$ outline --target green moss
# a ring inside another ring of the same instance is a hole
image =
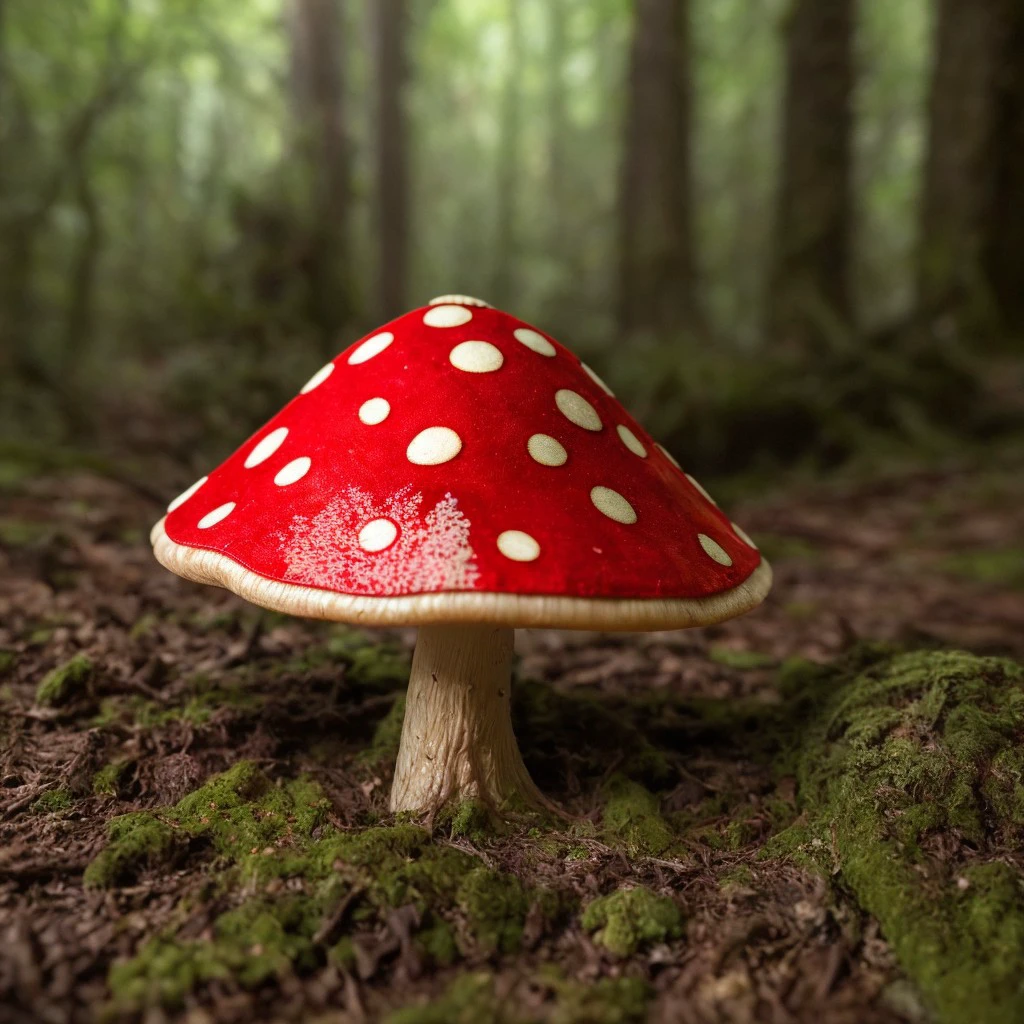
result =
[[[243,712],[257,709],[262,701],[260,696],[242,685],[218,687],[193,693],[185,697],[184,702],[176,705],[166,705],[136,695],[109,697],[101,700],[99,713],[92,720],[93,727],[104,728],[119,722],[128,722],[137,728],[145,730],[157,730],[177,722],[200,726],[209,722],[216,712],[226,707]]]
[[[630,856],[659,856],[667,852],[675,840],[673,832],[661,814],[658,799],[644,787],[620,775],[611,777],[605,788],[606,801],[602,820],[608,842],[623,846]]]
[[[711,661],[724,666],[741,670],[759,669],[774,666],[778,662],[771,656],[752,651],[739,650],[721,646],[714,646],[708,651],[708,656]]]
[[[312,938],[318,923],[311,900],[304,897],[290,897],[272,903],[258,898],[220,916],[215,922],[212,939],[178,943],[168,938],[156,938],[146,943],[134,958],[111,968],[108,980],[115,1007],[124,1010],[146,1005],[182,1006],[189,992],[206,982],[231,978],[244,987],[253,988],[291,972],[293,968],[312,968],[317,963]]]
[[[250,762],[241,762],[223,774],[215,777],[172,807],[155,812],[137,812],[112,820],[109,845],[86,870],[86,884],[103,887],[116,884],[142,866],[155,864],[174,851],[177,839],[204,839],[246,874],[261,877],[288,869],[288,850],[311,833],[324,817],[328,806],[318,786],[302,778],[276,786]],[[268,857],[267,850],[273,855],[279,846],[284,852],[281,858]]]
[[[0,650],[0,679],[12,673],[17,661],[16,655],[12,652],[4,650]]]
[[[514,1024],[519,1018],[513,1015],[507,1004],[500,1001],[496,996],[492,975],[482,971],[462,975],[452,982],[442,996],[428,1004],[403,1008],[388,1015],[383,1024]]]
[[[519,948],[525,919],[531,899],[516,877],[478,866],[468,873],[460,883],[456,896],[457,905],[465,914],[479,946],[486,952],[513,953]]]
[[[941,564],[944,570],[953,575],[986,583],[1024,589],[1024,548],[1012,548],[1010,549],[990,549],[974,551],[962,551],[946,557]]]
[[[457,960],[459,953],[455,934],[450,924],[442,919],[435,919],[429,926],[421,929],[417,935],[417,942],[420,947],[434,965],[444,967],[449,966]]]
[[[77,695],[92,679],[94,672],[93,662],[87,656],[79,654],[50,672],[39,685],[36,694],[36,703],[42,706],[56,706],[66,703]]]
[[[877,917],[902,966],[942,1024],[968,1024],[981,1019],[996,1024],[1024,1020],[1024,899],[1018,877],[1001,863],[982,863],[963,872],[967,888],[956,887],[947,863],[928,855],[925,837],[938,830],[963,837],[980,851],[1016,842],[1024,803],[1024,669],[1012,662],[952,651],[894,654],[878,647],[859,650],[832,667],[789,665],[784,682],[791,704],[781,712],[799,721],[790,748],[779,761],[797,774],[803,819],[773,840],[769,849],[797,851],[828,874],[836,872],[861,905]]]
[[[586,985],[565,982],[556,984],[558,999],[549,1019],[549,1024],[642,1024],[648,1017],[647,1010],[652,994],[651,986],[641,979],[626,977],[622,978],[603,978]]]
[[[629,889],[622,889],[594,900],[586,907],[581,920],[584,929],[595,933],[594,940],[619,957],[630,957],[644,944],[678,937],[681,933],[682,915],[674,902],[642,886]]]
[[[414,904],[423,921],[416,940],[435,964],[451,964],[460,952],[447,917],[456,912],[465,922],[464,934],[474,950],[490,953],[517,949],[528,909],[535,904],[553,915],[559,904],[553,894],[525,889],[515,877],[487,869],[472,854],[434,841],[426,830],[408,822],[342,833],[327,821],[328,804],[317,784],[305,778],[275,785],[251,763],[243,762],[209,781],[172,807],[122,816],[112,821],[110,844],[85,872],[88,886],[110,886],[129,877],[145,865],[165,863],[188,841],[191,849],[204,846],[220,860],[218,887],[226,892],[234,885],[259,891],[281,877],[302,877],[303,894],[254,899],[216,919],[213,938],[204,942],[176,942],[172,931],[149,944],[110,979],[121,1008],[158,1002],[176,1006],[186,992],[212,978],[232,977],[244,985],[257,985],[287,968],[301,971],[316,961],[312,938],[346,891],[359,894],[350,918],[356,923],[383,922],[391,909]],[[355,956],[353,945],[340,935],[327,953],[342,962]]]
[[[121,778],[129,767],[131,762],[122,760],[109,763],[94,774],[92,782],[92,792],[97,795],[107,795],[115,797],[119,795]]]
[[[467,800],[455,805],[444,808],[438,817],[438,824],[449,826],[452,838],[465,838],[475,842],[482,842],[492,834],[498,824],[496,817],[486,806],[475,800]]]
[[[36,799],[31,806],[32,811],[39,813],[52,813],[59,812],[69,809],[74,803],[70,790],[66,787],[62,786],[45,792]]]
[[[146,812],[135,812],[113,819],[108,827],[109,845],[86,868],[83,877],[84,886],[94,888],[108,888],[133,875],[142,867],[155,866],[167,860],[176,845],[176,837],[173,830],[153,814]]]

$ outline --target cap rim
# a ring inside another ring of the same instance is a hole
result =
[[[261,576],[220,552],[180,544],[168,538],[161,518],[150,533],[155,556],[165,568],[188,580],[220,586],[259,606],[292,615],[372,626],[409,626],[439,624],[491,624],[514,628],[535,627],[589,630],[634,631],[678,629],[715,624],[741,615],[760,605],[771,588],[773,570],[763,557],[754,572],[735,588],[702,598],[588,598],[467,591],[372,597],[342,594],[299,584],[286,583]]]

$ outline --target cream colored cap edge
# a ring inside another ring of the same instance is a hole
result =
[[[488,592],[450,592],[384,597],[355,596],[272,580],[249,570],[222,553],[175,543],[166,535],[162,518],[150,532],[155,556],[164,567],[188,580],[223,587],[262,607],[297,616],[377,626],[404,626],[453,623],[591,630],[643,631],[686,628],[713,624],[742,615],[761,603],[771,587],[772,570],[764,559],[748,579],[729,591],[699,599],[616,599],[507,594]]]

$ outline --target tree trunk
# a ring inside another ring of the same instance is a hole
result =
[[[83,359],[90,351],[94,335],[96,279],[104,237],[102,218],[83,153],[83,162],[74,169],[74,190],[85,227],[82,236],[77,242],[73,256],[70,275],[70,292],[64,328],[62,359],[62,375],[67,385],[75,389],[80,383],[78,378]]]
[[[490,301],[501,308],[507,306],[515,293],[515,266],[518,253],[517,222],[521,120],[521,100],[520,95],[523,65],[523,40],[520,7],[520,0],[507,0],[508,43],[506,76],[503,88],[498,154],[494,277],[492,283]]]
[[[918,306],[928,318],[950,313],[958,320],[979,313],[978,301],[984,302],[981,265],[984,223],[990,200],[992,141],[994,126],[994,88],[997,77],[998,19],[999,0],[939,0],[934,63],[929,103],[929,132],[922,201],[918,259]]]
[[[619,271],[618,322],[624,332],[658,332],[673,334],[699,325],[696,297],[696,265],[693,242],[691,146],[692,102],[689,11],[688,0],[636,0],[634,33],[630,60],[626,117],[619,187]]]
[[[990,161],[993,172],[990,202],[986,214],[987,235],[982,253],[985,276],[1005,328],[1019,336],[1024,334],[1024,55],[1024,4],[1019,0],[1003,0],[1002,11],[1004,19],[998,33],[1002,43],[995,67],[995,103]]]
[[[310,184],[311,209],[307,211],[310,234],[310,255],[307,274],[309,313],[321,337],[325,353],[335,352],[339,328],[352,316],[352,298],[349,267],[349,224],[350,202],[349,158],[343,92],[343,45],[339,0],[291,0],[292,77],[300,143]]]
[[[851,324],[850,280],[852,205],[852,152],[855,0],[794,0],[785,29],[786,75],[783,120],[783,147],[768,312],[771,337],[800,352],[816,345],[823,335]]]
[[[408,124],[404,107],[404,92],[407,75],[407,62],[405,48],[407,28],[406,0],[378,0],[374,7],[374,38],[376,53],[375,79],[377,102],[376,134],[377,200],[376,230],[378,234],[379,255],[377,298],[381,319],[389,319],[403,312],[407,300],[409,235],[408,164]]]

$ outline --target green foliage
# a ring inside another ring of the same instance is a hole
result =
[[[36,694],[36,702],[41,706],[53,707],[70,702],[90,683],[94,674],[94,666],[92,660],[85,655],[79,654],[50,672],[38,686]]]
[[[676,904],[670,899],[656,894],[646,887],[639,887],[620,890],[593,900],[584,911],[581,922],[584,929],[594,933],[594,940],[617,956],[625,958],[631,956],[644,944],[678,937],[681,933],[682,916]]]

